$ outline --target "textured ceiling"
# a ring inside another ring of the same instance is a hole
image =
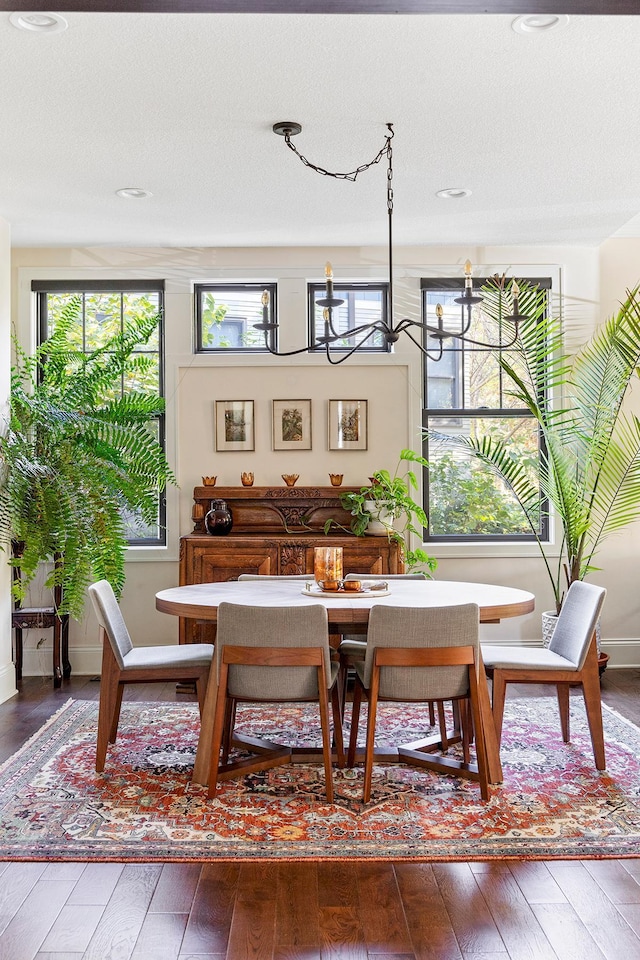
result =
[[[562,29],[539,36],[522,36],[511,30],[512,15],[439,16],[429,15],[363,16],[67,13],[68,31],[47,35],[18,30],[0,12],[0,215],[10,222],[14,245],[155,245],[172,246],[355,245],[384,243],[386,236],[385,165],[379,165],[352,183],[321,177],[304,167],[270,129],[277,120],[296,120],[304,126],[295,144],[309,159],[329,169],[348,170],[373,157],[384,142],[387,120],[394,123],[395,240],[403,244],[599,243],[610,235],[640,236],[640,88],[637,65],[640,48],[640,16],[575,16]],[[442,201],[434,192],[451,186],[473,190],[468,200]],[[154,195],[146,200],[121,200],[114,193],[120,187],[142,187]]]

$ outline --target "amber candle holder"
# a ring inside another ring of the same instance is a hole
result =
[[[343,579],[343,547],[314,547],[314,577],[317,582],[328,583],[337,583]]]

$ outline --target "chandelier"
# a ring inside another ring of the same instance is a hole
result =
[[[324,350],[327,360],[334,365],[342,363],[367,344],[372,336],[379,334],[390,351],[403,333],[433,362],[442,359],[445,339],[453,338],[475,346],[499,350],[513,346],[518,336],[518,324],[527,317],[519,314],[518,299],[520,291],[515,280],[511,281],[510,289],[513,305],[513,313],[503,318],[512,324],[512,336],[507,342],[487,343],[469,336],[473,308],[484,299],[474,291],[471,262],[467,259],[464,270],[465,277],[463,293],[453,301],[461,307],[460,328],[453,330],[445,326],[443,306],[438,303],[435,308],[435,322],[420,321],[407,318],[394,322],[393,294],[393,123],[387,123],[387,132],[383,146],[372,160],[347,173],[332,172],[311,162],[298,151],[292,139],[303,131],[299,123],[284,120],[273,125],[273,132],[283,137],[287,147],[292,150],[305,166],[324,176],[345,180],[355,181],[360,174],[378,164],[386,157],[387,165],[386,190],[386,205],[388,217],[388,305],[387,318],[359,325],[342,332],[335,329],[333,311],[345,301],[334,296],[333,270],[329,262],[325,268],[325,296],[315,302],[323,308],[323,335],[315,337],[312,343],[294,350],[280,351],[273,347],[271,336],[277,333],[279,325],[269,314],[269,296],[266,290],[262,297],[262,322],[252,325],[264,334],[265,347],[273,356],[285,357]],[[341,348],[339,353],[331,353],[346,337],[357,338],[357,342],[347,350]]]

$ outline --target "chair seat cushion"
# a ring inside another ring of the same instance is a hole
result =
[[[357,659],[364,659],[366,652],[367,645],[366,640],[358,639],[354,637],[345,636],[339,646],[339,651],[340,655],[348,656]]]
[[[486,668],[550,670],[568,670],[575,671],[577,668],[575,664],[563,657],[543,647],[522,647],[494,645],[481,643],[482,657]]]
[[[124,656],[124,670],[146,668],[195,667],[206,666],[211,663],[214,650],[213,644],[189,644],[177,645],[173,644],[164,646],[136,647]]]

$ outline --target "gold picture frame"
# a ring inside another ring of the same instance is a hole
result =
[[[328,421],[328,450],[368,450],[368,400],[329,400]]]

